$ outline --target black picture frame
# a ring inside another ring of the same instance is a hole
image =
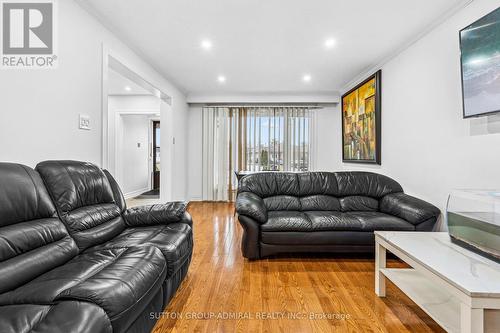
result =
[[[464,82],[463,69],[463,52],[462,37],[462,33],[466,30],[471,28],[479,22],[490,15],[500,10],[500,7],[499,7],[478,19],[470,24],[459,31],[459,37],[460,59],[460,66],[461,82],[462,104],[462,113],[463,119],[478,118],[500,113],[500,107],[498,110],[480,113],[481,114],[466,115],[465,98]]]
[[[370,164],[381,165],[381,128],[382,130],[381,121],[381,101],[382,93],[381,89],[382,71],[378,70],[377,72],[370,76],[354,87],[342,95],[341,100],[341,111],[342,133],[342,163],[353,163]],[[345,138],[344,103],[344,98],[368,82],[375,79],[375,136],[376,134],[375,143],[375,159],[350,159],[346,158],[345,154],[344,145]]]

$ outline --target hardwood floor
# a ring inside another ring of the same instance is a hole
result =
[[[444,332],[439,326],[391,283],[387,284],[387,298],[383,299],[377,297],[374,292],[374,258],[313,257],[277,258],[255,261],[249,261],[243,258],[240,251],[242,230],[234,215],[233,205],[225,203],[191,203],[188,210],[193,215],[195,244],[193,259],[187,277],[174,298],[161,316],[153,332],[310,332]],[[396,260],[389,260],[388,264],[394,267],[404,265]]]

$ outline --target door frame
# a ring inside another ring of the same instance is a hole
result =
[[[159,143],[160,149],[160,157],[161,155],[161,141],[157,143],[156,132],[156,124],[158,124],[161,131],[161,121],[159,120],[152,120],[152,170],[151,189],[153,190],[157,188],[160,189],[161,183],[161,165],[160,163],[159,180],[157,185],[155,180],[156,174],[156,148]],[[161,139],[161,134],[160,137]]]

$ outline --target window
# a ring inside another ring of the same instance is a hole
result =
[[[243,119],[243,127],[240,129],[244,132],[243,139],[240,143],[244,160],[243,164],[246,171],[305,171],[309,170],[309,155],[310,142],[309,133],[310,117],[309,110],[304,108],[251,108],[240,110],[240,115]]]
[[[311,139],[312,109],[305,107],[208,107],[203,110],[204,125],[203,129],[204,155],[204,186],[207,190],[206,200],[230,200],[234,195],[236,180],[234,174],[239,171],[307,171],[311,169]],[[210,188],[214,189],[216,199],[211,199]]]

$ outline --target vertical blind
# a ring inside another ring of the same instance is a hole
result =
[[[234,199],[236,179],[235,172],[242,171],[306,171],[310,169],[311,152],[311,141],[312,109],[305,107],[206,107],[203,111],[203,200],[225,201]]]
[[[243,131],[239,143],[241,147],[241,160],[240,169],[247,171],[307,171],[309,166],[309,128],[310,118],[309,109],[303,108],[285,108],[251,108],[243,110],[239,116]]]

